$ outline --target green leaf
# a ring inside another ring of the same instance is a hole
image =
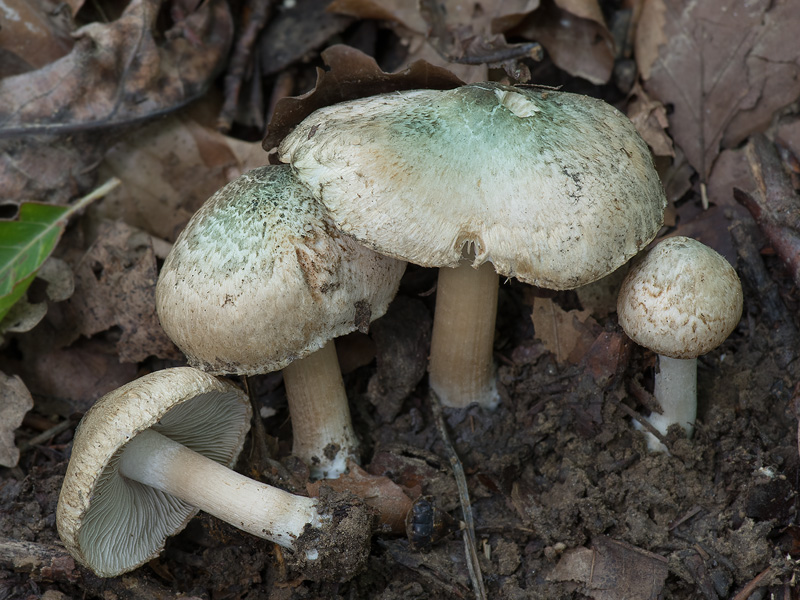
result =
[[[20,205],[18,218],[12,221],[0,220],[0,320],[5,316],[13,305],[22,297],[33,280],[42,264],[52,252],[59,240],[70,217],[110,191],[120,183],[118,179],[113,178],[71,206],[65,207],[31,202]]]

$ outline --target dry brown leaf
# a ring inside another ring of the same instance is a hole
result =
[[[631,98],[627,110],[627,116],[632,121],[640,135],[648,144],[656,156],[675,156],[671,138],[667,135],[666,130],[669,125],[666,110],[662,103],[654,100],[642,89],[641,85],[637,81],[631,92]]]
[[[419,34],[425,34],[427,25],[420,12],[418,3],[405,0],[333,0],[328,7],[328,11],[347,15],[360,19],[372,19],[399,23],[408,29]]]
[[[33,398],[21,379],[16,376],[8,376],[0,371],[0,465],[7,467],[13,467],[17,465],[19,458],[19,451],[15,445],[14,432],[20,426],[25,415],[33,406]]]
[[[351,461],[348,465],[349,472],[336,479],[315,481],[306,485],[310,496],[315,497],[319,495],[320,486],[325,485],[336,491],[348,491],[364,500],[368,506],[377,511],[379,518],[379,525],[382,531],[398,534],[405,534],[405,518],[412,505],[411,499],[404,493],[400,487],[387,477],[372,475]]]
[[[258,56],[262,75],[267,76],[279,73],[290,65],[301,60],[311,52],[323,46],[333,37],[341,33],[353,23],[353,19],[347,16],[347,10],[336,11],[332,8],[326,9],[330,4],[329,0],[298,0],[292,5],[285,3],[282,8],[267,25],[259,38]]]
[[[61,11],[55,9],[55,3],[45,0],[4,0],[2,4],[3,21],[0,31],[0,57],[0,79],[43,67],[67,54],[71,49],[74,42],[70,37],[70,19]]]
[[[132,0],[119,20],[107,24],[92,23],[75,31],[75,45],[70,53],[38,70],[0,80],[0,127],[6,135],[17,134],[70,132],[92,127],[116,125],[160,114],[183,105],[203,93],[226,56],[232,36],[232,21],[225,0],[204,2],[162,34],[155,30],[162,0]]]
[[[68,299],[74,291],[74,278],[70,266],[63,260],[50,256],[42,265],[37,273],[36,278],[47,282],[45,290],[48,299],[55,302],[59,302]],[[29,302],[27,296],[23,296],[0,322],[0,342],[4,333],[31,331],[45,316],[48,308],[47,302]]]
[[[11,363],[7,357],[0,357],[3,362],[2,368],[21,376],[37,399],[37,409],[46,414],[57,414],[63,417],[87,411],[94,402],[105,394],[135,379],[137,375],[137,366],[132,363],[120,363],[115,346],[107,341],[99,339],[81,339],[67,349],[29,347],[28,340],[32,333],[22,339],[20,344],[23,349],[23,360]]]
[[[401,0],[335,0],[328,9],[363,19],[379,19],[399,24],[398,33],[409,48],[408,62],[421,59],[451,69],[467,82],[486,80],[486,66],[505,68],[514,78],[525,81],[530,77],[527,67],[518,62],[523,58],[539,56],[540,50],[537,44],[509,44],[502,33],[515,25],[539,5],[539,0],[480,0],[476,2],[463,0],[426,1],[414,3]],[[478,65],[484,66],[483,72],[475,69]],[[437,54],[439,58],[432,57],[432,53]]]
[[[415,62],[402,72],[391,74],[382,71],[373,58],[354,48],[342,45],[335,45],[323,51],[321,55],[329,70],[317,69],[317,82],[314,90],[301,96],[284,98],[277,103],[274,115],[262,145],[268,151],[275,147],[290,132],[292,128],[317,109],[339,102],[389,92],[414,89],[453,89],[465,83],[448,71],[421,61]]]
[[[592,548],[579,547],[568,550],[547,578],[550,581],[575,582],[581,592],[597,600],[655,600],[660,597],[668,572],[667,559],[628,544],[614,540],[605,536],[598,536],[592,540]]]
[[[99,170],[100,180],[116,175],[123,184],[93,207],[92,214],[101,218],[118,219],[163,239],[173,241],[191,216],[213,193],[243,172],[267,164],[268,158],[258,142],[250,143],[228,137],[185,116],[175,115],[133,132],[109,150]]]
[[[776,111],[800,97],[800,47],[795,41],[800,26],[800,4],[788,2],[774,3],[768,0],[720,5],[716,0],[702,0],[688,4],[678,0],[649,0],[639,23],[636,46],[647,92],[656,99],[673,106],[674,111],[670,117],[670,133],[702,180],[706,181],[721,148],[735,146],[749,134],[764,129]],[[655,46],[658,50],[657,58],[650,63]]]
[[[142,247],[135,242],[142,238],[134,235],[136,231],[124,222],[105,223],[100,231],[100,235],[75,268],[76,288],[73,297],[64,304],[62,335],[66,338],[63,342],[70,343],[82,335],[89,337],[117,326],[123,331],[117,345],[120,362],[138,362],[150,356],[178,359],[182,356],[163,331],[157,319],[155,308],[155,287],[157,276],[155,257],[151,245]]]
[[[0,180],[2,184],[2,203],[15,205],[25,201],[35,200],[62,205],[88,191],[95,183],[93,167],[101,160],[107,146],[104,140],[86,133],[80,133],[70,136],[28,136],[17,138],[0,139]]]
[[[579,311],[575,310],[565,311],[549,298],[542,298],[538,297],[534,299],[532,317],[536,338],[541,340],[554,355],[559,363],[569,362],[578,363],[597,337],[599,327],[590,314],[588,310]]]
[[[541,7],[530,15],[509,33],[539,42],[546,48],[555,65],[574,76],[581,77],[595,84],[605,84],[610,78],[614,63],[614,53],[613,38],[606,26],[596,0],[543,0]]]

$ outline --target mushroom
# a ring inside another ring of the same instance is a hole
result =
[[[430,361],[430,384],[447,407],[462,407],[474,402],[490,408],[498,402],[492,355],[499,275],[555,290],[573,289],[603,277],[631,258],[655,236],[662,223],[666,200],[648,149],[629,120],[610,105],[592,98],[540,88],[518,88],[487,82],[445,91],[417,90],[363,98],[322,108],[308,116],[279,146],[279,156],[326,206],[335,222],[344,231],[378,252],[425,266],[440,268]]]
[[[287,166],[267,166],[247,172],[215,193],[191,219],[165,260],[156,289],[156,306],[163,329],[187,356],[189,364],[210,373],[251,375],[283,370],[293,429],[293,453],[309,465],[312,476],[334,478],[346,470],[347,459],[356,457],[358,447],[335,349],[330,340],[358,329],[365,331],[371,321],[383,315],[397,290],[406,263],[374,253],[337,230],[320,205]]]
[[[247,397],[234,386],[188,366],[151,373],[104,396],[85,415],[77,429],[56,512],[58,533],[71,555],[101,577],[110,577],[132,570],[159,554],[167,537],[179,532],[200,509],[245,531],[296,551],[299,564],[307,566],[311,575],[346,579],[356,573],[367,559],[371,531],[370,518],[362,503],[355,503],[331,513],[315,499],[298,496],[243,476],[230,469],[236,460],[249,427],[250,407]],[[352,556],[341,557],[340,543],[347,543]]]
[[[623,282],[618,297],[617,309],[620,326],[632,340],[658,354],[658,368],[655,376],[654,395],[663,412],[650,414],[647,421],[664,435],[672,424],[679,424],[690,438],[693,433],[697,409],[696,385],[697,369],[696,358],[719,346],[735,328],[742,314],[743,298],[741,283],[733,267],[716,251],[693,239],[677,236],[663,240],[632,268]],[[647,441],[651,451],[666,450],[657,438],[648,432]]]

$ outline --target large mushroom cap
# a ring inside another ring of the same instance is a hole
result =
[[[655,236],[663,221],[666,199],[647,147],[626,117],[605,102],[584,96],[548,90],[510,87],[494,83],[480,83],[446,91],[420,90],[387,94],[336,104],[311,113],[280,145],[279,154],[327,207],[340,228],[377,251],[425,266],[457,266],[467,245],[474,245],[474,267],[490,260],[499,274],[552,289],[571,289],[598,279],[627,261]]]
[[[182,530],[199,510],[172,496],[119,475],[117,465],[124,445],[137,434],[151,427],[160,433],[207,457],[227,466],[232,466],[241,450],[249,426],[250,406],[247,396],[233,386],[188,366],[151,373],[104,396],[86,414],[76,432],[71,456],[60,495],[57,510],[57,528],[62,541],[73,556],[100,576],[109,577],[131,570],[156,556],[163,548],[166,538]]]
[[[162,327],[187,356],[191,365],[213,373],[257,374],[279,370],[295,360],[311,354],[332,339],[364,327],[383,314],[396,293],[406,263],[375,254],[339,231],[321,206],[287,166],[266,166],[246,173],[216,192],[190,220],[164,263],[156,289],[156,304]]]
[[[620,324],[631,339],[661,355],[677,359],[695,358],[717,347],[727,338],[739,322],[743,307],[743,295],[740,281],[733,267],[716,251],[693,239],[678,236],[663,240],[633,267],[622,284],[618,298],[617,310]]]

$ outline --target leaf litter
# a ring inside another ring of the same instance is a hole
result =
[[[631,343],[616,326],[613,277],[589,289],[552,295],[507,281],[501,289],[495,348],[502,405],[492,414],[477,408],[445,412],[446,427],[462,464],[475,523],[475,555],[489,598],[744,598],[761,593],[789,598],[797,571],[798,291],[781,240],[794,232],[768,204],[756,221],[734,200],[734,187],[759,200],[752,159],[742,143],[763,130],[778,143],[778,156],[796,200],[800,127],[794,106],[799,52],[792,39],[800,11],[790,3],[630,2],[621,7],[592,0],[394,3],[391,0],[338,0],[274,5],[235,100],[240,107],[227,136],[213,130],[226,93],[217,76],[234,38],[231,13],[222,0],[198,3],[135,0],[123,6],[72,1],[70,19],[47,24],[55,46],[28,55],[0,37],[0,95],[9,100],[0,134],[3,207],[43,201],[62,207],[112,173],[124,180],[120,190],[67,228],[54,254],[75,275],[72,294],[48,295],[47,284],[34,281],[28,296],[48,311],[30,331],[9,331],[0,349],[0,369],[24,382],[35,403],[5,451],[23,448],[18,467],[0,470],[0,578],[3,594],[51,597],[474,598],[464,546],[456,534],[437,539],[427,554],[413,550],[403,535],[376,534],[367,571],[344,585],[289,580],[280,552],[201,515],[150,564],[127,576],[102,582],[75,564],[58,544],[52,517],[76,419],[96,398],[147,371],[183,363],[159,327],[152,307],[158,265],[183,224],[213,190],[271,157],[258,144],[264,133],[252,115],[276,107],[262,147],[271,150],[292,127],[321,105],[377,93],[433,86],[442,90],[484,78],[530,82],[601,96],[629,114],[655,154],[670,199],[665,235],[691,235],[718,249],[737,265],[746,293],[744,320],[721,348],[700,359],[698,434],[690,442],[674,431],[665,436],[670,455],[650,453],[630,422],[652,407],[653,354]],[[437,510],[459,517],[455,480],[428,399],[423,377],[436,274],[427,269],[409,269],[400,290],[397,312],[376,326],[364,352],[342,344],[342,351],[362,355],[345,377],[362,452],[363,473],[354,466],[350,483],[377,503],[432,497]],[[291,458],[291,426],[279,374],[253,381],[271,456],[254,472],[243,459],[239,469],[297,490],[304,487],[308,471]],[[31,11],[56,19],[43,2],[27,4]],[[87,16],[106,7],[111,18],[85,23]],[[632,59],[640,76],[619,75]],[[704,210],[700,183],[706,184],[709,208]],[[143,49],[140,62],[130,62],[133,49]],[[48,90],[29,102],[31,90]]]

